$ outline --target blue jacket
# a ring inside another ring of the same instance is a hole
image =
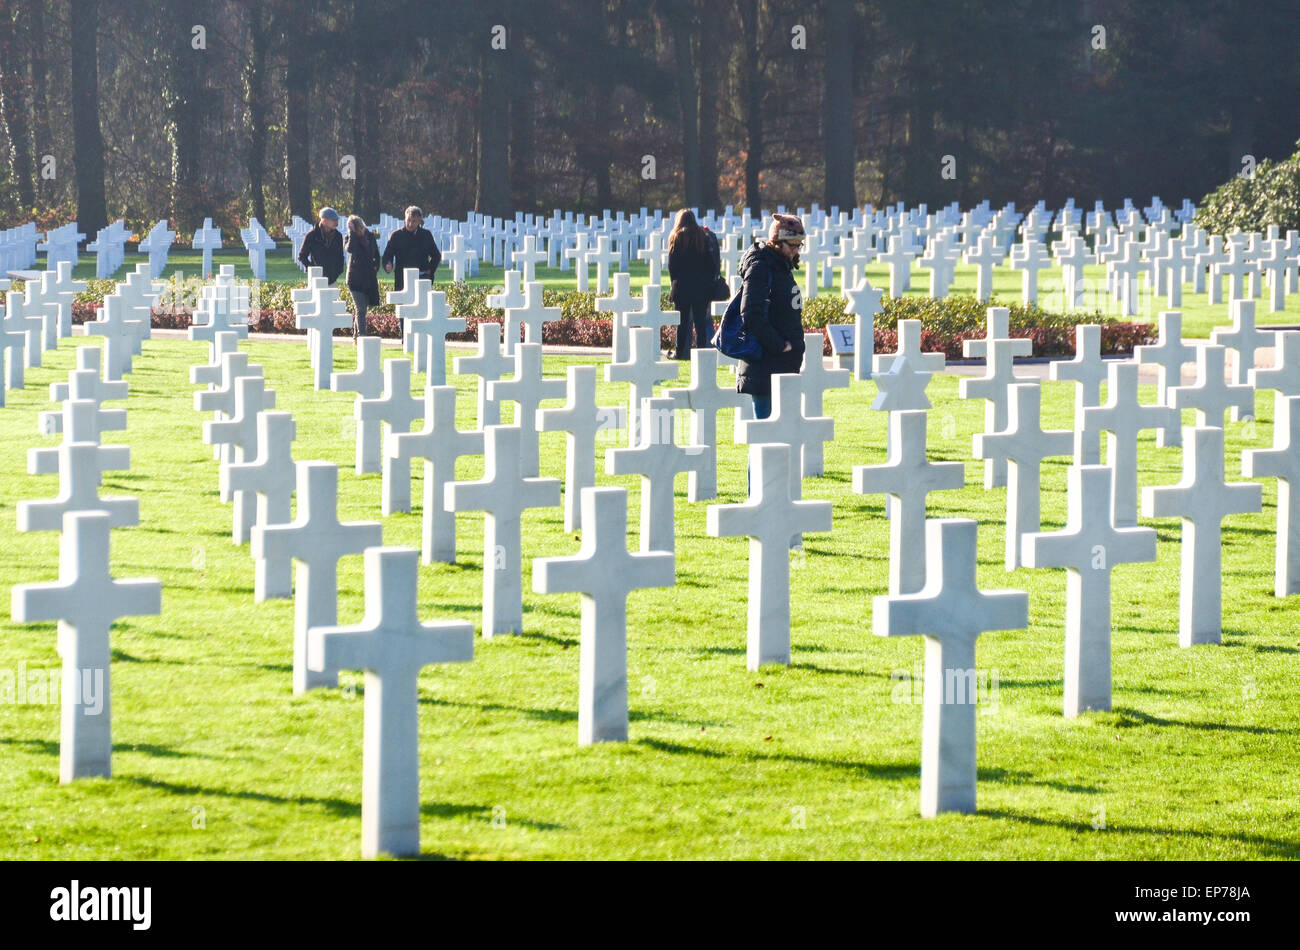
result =
[[[746,252],[739,267],[742,283],[740,310],[744,327],[763,347],[762,355],[753,362],[740,361],[737,388],[739,392],[759,396],[769,396],[771,392],[770,378],[773,374],[800,373],[804,351],[801,290],[795,280],[792,266],[776,248],[756,241]],[[792,346],[789,352],[782,351],[787,341]]]

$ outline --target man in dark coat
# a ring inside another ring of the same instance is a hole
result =
[[[299,262],[306,268],[314,266],[320,267],[329,285],[333,285],[344,269],[344,257],[343,240],[338,228],[340,217],[332,207],[326,207],[321,209],[319,224],[308,232],[304,237],[298,257]]]
[[[794,276],[805,234],[801,219],[790,215],[774,215],[767,243],[757,242],[746,251],[739,268],[742,284],[740,312],[745,330],[762,345],[762,353],[753,361],[740,361],[737,374],[737,390],[752,396],[756,418],[767,418],[771,411],[771,375],[801,372],[804,350],[802,316],[802,295]]]
[[[432,282],[442,256],[432,234],[422,226],[423,212],[418,206],[410,206],[405,211],[405,226],[392,232],[388,239],[382,259],[385,272],[394,274],[394,291],[399,291],[403,289],[405,268],[414,268],[419,271],[419,276]]]

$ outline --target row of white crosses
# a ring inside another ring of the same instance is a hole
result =
[[[1225,382],[1225,346],[1188,347],[1179,337],[1179,314],[1161,314],[1161,342],[1138,350],[1138,359],[1160,366],[1161,406],[1137,403],[1137,362],[1115,360],[1103,369],[1097,328],[1079,328],[1075,358],[1052,365],[1051,378],[1076,381],[1076,431],[1044,434],[1038,423],[1038,387],[1010,373],[1011,342],[1004,313],[991,309],[989,335],[974,348],[990,361],[982,397],[1007,406],[1007,423],[975,437],[976,457],[1002,458],[1009,464],[1007,567],[1067,567],[1065,714],[1111,707],[1110,572],[1116,564],[1155,560],[1155,532],[1136,526],[1136,443],[1138,431],[1154,427],[1172,445],[1181,409],[1196,408],[1199,425],[1187,429],[1182,483],[1143,489],[1143,511],[1148,517],[1182,517],[1184,528],[1179,644],[1218,643],[1221,636],[1221,521],[1227,514],[1259,511],[1260,485],[1224,482],[1223,414],[1245,419],[1252,414],[1255,385],[1277,389],[1275,448],[1244,453],[1244,475],[1279,477],[1276,595],[1300,591],[1300,558],[1288,482],[1299,475],[1294,411],[1300,413],[1300,332],[1286,331],[1273,340],[1255,335],[1252,301],[1235,303],[1233,327],[1215,335],[1241,348],[1239,365],[1253,365],[1254,350],[1275,342],[1275,368],[1249,371],[1250,384]],[[890,595],[876,601],[876,633],[918,632],[928,634],[922,790],[922,813],[974,808],[974,707],[952,709],[951,684],[973,665],[973,637],[980,628],[1004,629],[1026,623],[1018,592],[1002,592],[1004,619],[977,618],[976,603],[994,604],[974,589],[974,523],[924,522],[925,498],[929,491],[962,487],[961,463],[931,463],[925,456],[924,373],[910,364],[919,364],[919,324],[910,332],[903,321],[894,369],[876,377],[881,390],[875,406],[899,412],[891,422],[887,464],[854,469],[854,491],[886,491],[891,497]],[[1069,481],[1069,519],[1062,531],[1038,532],[1037,470],[1047,454],[1074,455]],[[1100,430],[1108,432],[1108,466],[1086,455]],[[970,557],[935,553],[935,543],[958,538]],[[1182,365],[1194,356],[1199,367],[1196,383],[1178,386]],[[1099,381],[1104,371],[1109,379],[1107,404],[1099,405]],[[949,603],[944,590],[950,579],[964,594]]]
[[[85,344],[78,349],[77,366],[66,383],[51,384],[51,399],[62,403],[59,411],[39,414],[39,431],[63,436],[59,446],[29,450],[28,469],[31,474],[57,474],[61,490],[53,499],[18,502],[19,531],[60,531],[59,579],[54,582],[15,585],[11,593],[11,615],[18,624],[57,620],[61,668],[60,782],[89,777],[112,776],[111,681],[111,627],[121,618],[161,613],[161,583],[154,579],[120,580],[111,576],[110,529],[139,524],[139,504],[136,498],[99,496],[103,472],[129,469],[129,448],[101,443],[102,433],[126,429],[126,410],[103,408],[103,402],[127,399],[127,384],[101,378],[101,348]]]
[[[43,352],[56,348],[60,339],[71,334],[73,304],[76,293],[85,289],[86,283],[71,278],[72,264],[63,261],[54,270],[41,272],[39,278],[27,280],[23,293],[13,291],[9,279],[0,280],[0,290],[5,291],[4,311],[0,316],[0,408],[5,405],[5,390],[23,388],[25,379],[25,369],[41,366]]]
[[[87,252],[96,253],[96,278],[101,279],[111,278],[121,266],[124,258],[125,244],[129,235],[122,219],[117,219],[96,232],[95,239],[86,245]]]

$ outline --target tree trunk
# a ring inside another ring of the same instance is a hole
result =
[[[501,59],[507,55],[519,55],[501,50],[484,49],[480,54],[480,112],[479,116],[477,188],[475,211],[494,217],[504,217],[510,213],[509,139],[509,100],[505,64]]]
[[[24,213],[31,211],[35,203],[33,165],[27,107],[25,100],[26,84],[22,43],[18,42],[14,11],[10,0],[0,0],[0,105],[10,144],[10,171]]]
[[[836,0],[826,0],[824,7],[827,42],[824,76],[824,111],[825,185],[824,198],[827,208],[834,206],[849,210],[856,206],[854,142],[855,138],[853,100],[854,70],[854,13],[852,5]]]
[[[762,109],[763,94],[761,65],[762,45],[759,0],[736,0],[742,29],[742,82],[746,136],[745,167],[745,203],[754,216],[761,212],[760,173],[763,160],[764,136]]]
[[[364,128],[364,143],[358,156],[359,164],[364,156],[366,167],[359,173],[358,181],[362,182],[358,211],[369,225],[376,225],[380,207],[379,190],[383,156],[380,150],[382,143],[380,135],[380,114],[381,92],[373,83],[366,81],[366,100],[363,104],[364,119],[358,123]]]
[[[170,44],[172,56],[168,64],[167,91],[168,129],[171,147],[170,205],[178,229],[189,231],[199,226],[204,216],[211,213],[201,177],[201,132],[206,116],[207,99],[203,87],[209,50],[194,50],[191,45],[191,25],[197,20],[211,22],[211,17],[205,17],[187,0],[170,0],[164,22],[171,35],[163,40]]]
[[[72,111],[78,223],[82,232],[91,234],[107,225],[103,158],[104,146],[100,124],[97,58],[98,0],[81,0],[75,14],[70,19],[70,65],[72,81]]]
[[[669,12],[675,60],[675,79],[680,109],[683,134],[683,169],[686,206],[700,208],[703,204],[703,196],[698,117],[698,85],[691,53],[692,24],[684,9],[673,8]]]
[[[314,220],[310,167],[310,150],[311,136],[309,120],[310,98],[314,53],[308,44],[294,44],[287,52],[286,80],[286,182],[291,214],[296,214],[310,221]],[[301,5],[295,4],[298,13],[306,12]]]
[[[245,93],[248,118],[248,135],[247,170],[249,182],[251,216],[265,224],[265,167],[268,117],[267,60],[270,27],[259,4],[249,6],[250,50],[246,71]]]
[[[534,158],[535,142],[534,130],[536,102],[533,71],[529,62],[523,61],[515,64],[512,75],[514,89],[510,109],[510,164],[515,208],[528,212],[536,211],[536,188]],[[525,54],[520,50],[515,54],[522,58]]]
[[[718,56],[715,44],[710,36],[709,40],[702,39],[698,46],[699,75],[700,79],[698,114],[701,170],[701,207],[721,210],[721,203],[718,187],[718,154],[719,150],[718,107],[720,73]]]
[[[52,155],[54,151],[47,100],[47,86],[48,66],[45,49],[45,0],[26,0],[23,8],[29,18],[25,41],[30,52],[31,84],[35,161],[38,169],[45,155]],[[36,185],[38,194],[45,205],[52,204],[55,181],[42,178],[38,173]]]

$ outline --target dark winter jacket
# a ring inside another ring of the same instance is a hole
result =
[[[420,277],[432,281],[442,258],[441,253],[431,233],[421,226],[413,233],[403,227],[391,232],[382,257],[382,263],[386,266],[392,263],[395,289],[400,291],[403,287],[404,269],[413,268],[420,272]]]
[[[346,250],[349,256],[347,270],[347,287],[354,293],[364,293],[370,306],[380,303],[377,275],[380,264],[380,257],[375,237],[367,230],[361,235],[355,235],[349,231],[344,240]]]
[[[300,249],[298,260],[305,267],[320,267],[329,284],[333,285],[344,269],[344,253],[342,236],[337,226],[327,234],[318,223],[305,236]]]
[[[802,316],[802,296],[791,265],[777,249],[765,243],[755,242],[746,252],[738,268],[742,283],[740,309],[743,326],[762,346],[762,355],[753,362],[740,361],[738,368],[737,391],[758,396],[770,396],[772,374],[800,373],[804,350]],[[782,351],[787,341],[792,346],[789,352]]]
[[[670,292],[673,303],[680,311],[691,303],[711,300],[714,282],[720,271],[720,256],[716,239],[710,240],[712,236],[706,229],[702,229],[704,250],[698,250],[685,246],[684,242],[669,253],[668,269],[671,283]]]

